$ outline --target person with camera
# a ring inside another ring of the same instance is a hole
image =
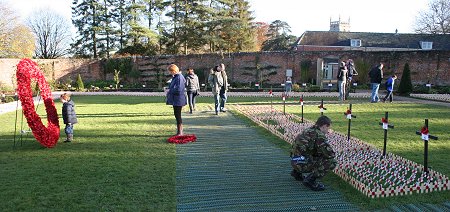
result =
[[[182,119],[181,115],[182,107],[186,105],[187,104],[185,94],[185,87],[186,83],[184,78],[179,70],[178,66],[174,65],[176,64],[170,64],[167,69],[170,75],[172,75],[172,79],[170,84],[169,89],[166,95],[166,104],[169,105],[173,105],[174,115],[176,119],[177,127],[177,132],[176,136],[180,136],[183,135],[183,130]]]

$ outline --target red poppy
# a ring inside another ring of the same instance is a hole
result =
[[[384,118],[382,118],[381,121],[383,123],[388,123],[388,119]]]
[[[192,135],[185,135],[173,136],[171,137],[167,140],[169,143],[182,144],[191,142],[195,142],[197,138],[194,134],[190,134]]]
[[[427,135],[429,133],[428,128],[424,126],[423,128],[422,126],[421,133],[422,134]]]
[[[56,144],[59,138],[60,130],[58,115],[55,107],[50,88],[42,72],[38,67],[37,63],[29,59],[22,59],[17,66],[17,72],[16,72],[18,88],[17,89],[23,110],[24,116],[25,116],[34,136],[44,147],[51,148]],[[31,83],[31,79],[36,79],[38,85],[40,90],[40,94],[43,100],[46,110],[48,123],[46,128],[42,123],[41,119],[35,110],[34,101],[32,96]]]

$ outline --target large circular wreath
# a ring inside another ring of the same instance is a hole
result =
[[[16,71],[19,98],[28,124],[31,129],[34,136],[44,147],[51,148],[56,144],[59,138],[60,130],[59,122],[57,113],[52,96],[50,88],[43,74],[36,63],[30,59],[22,59],[17,66],[17,73]],[[40,90],[40,94],[44,103],[47,115],[47,119],[48,123],[46,128],[35,110],[34,100],[32,96],[31,83],[31,79],[36,79],[38,85]]]

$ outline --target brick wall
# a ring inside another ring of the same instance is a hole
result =
[[[286,69],[293,69],[292,79],[294,83],[309,82],[308,79],[301,79],[302,73],[302,64],[308,64],[309,71],[302,75],[310,79],[316,78],[319,59],[342,60],[351,59],[365,65],[362,71],[357,65],[358,72],[366,74],[370,66],[381,62],[385,63],[385,75],[396,73],[400,78],[405,63],[409,62],[413,83],[422,84],[429,82],[438,85],[450,85],[450,52],[435,51],[375,52],[351,51],[304,51],[300,50],[292,52],[259,52],[225,54],[167,55],[145,57],[133,57],[134,67],[141,72],[141,82],[152,87],[158,87],[152,83],[158,83],[161,87],[170,77],[166,70],[167,65],[173,63],[177,64],[183,72],[186,68],[193,68],[200,77],[201,83],[205,83],[210,69],[220,63],[226,64],[229,81],[243,85],[252,85],[256,82],[262,82],[262,86],[277,85],[285,82]],[[100,60],[78,59],[56,59],[54,60],[36,60],[48,79],[64,82],[70,78],[75,81],[77,76],[80,73],[84,81],[112,79],[112,75],[103,75],[102,64]],[[0,83],[11,86],[15,70],[15,65],[20,61],[17,59],[0,59]],[[361,80],[366,81],[365,77],[361,76]]]

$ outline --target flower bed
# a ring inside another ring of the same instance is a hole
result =
[[[426,193],[436,191],[448,190],[450,186],[449,178],[442,174],[429,169],[429,173],[423,172],[423,166],[388,152],[384,158],[381,150],[358,139],[352,138],[348,141],[346,135],[331,130],[327,135],[329,141],[336,153],[336,158],[339,164],[334,170],[335,173],[365,195],[372,198],[386,197],[416,193]],[[257,106],[248,106],[236,105],[236,109],[259,125],[267,129],[276,135],[289,143],[293,142],[296,136],[306,128],[311,127],[313,123],[305,120],[304,123],[300,123],[301,118],[291,114],[282,115],[283,113],[274,109],[270,106],[261,105]]]
[[[410,94],[411,97],[421,98],[425,99],[436,100],[450,102],[450,94]]]

